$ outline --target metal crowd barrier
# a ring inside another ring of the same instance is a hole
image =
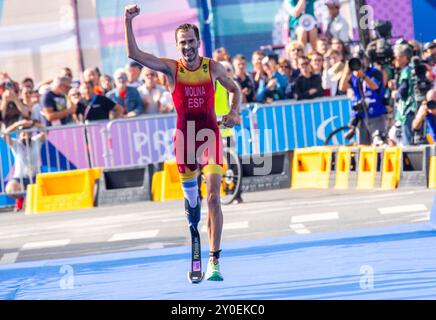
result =
[[[173,137],[176,124],[176,114],[147,115],[135,118],[93,122],[77,125],[68,125],[43,128],[47,135],[46,141],[42,145],[37,173],[63,171],[96,167],[109,168],[162,162],[173,157]],[[322,145],[326,136],[336,128],[348,124],[351,109],[349,100],[345,97],[338,97],[304,101],[288,100],[266,105],[258,104],[243,105],[241,109],[241,125],[234,127],[234,140],[237,153],[242,156],[286,151],[304,147]],[[0,139],[0,207],[14,203],[4,195],[6,184],[13,176],[14,158],[10,149],[2,139]],[[27,130],[34,133],[42,129]],[[338,143],[342,141],[332,141]]]

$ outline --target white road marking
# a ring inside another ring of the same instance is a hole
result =
[[[178,218],[163,219],[162,221],[163,223],[170,222],[186,221],[187,221],[187,218],[185,217],[180,217]]]
[[[413,213],[408,215],[408,217],[412,218],[414,217],[418,218],[421,217],[421,218],[425,216],[426,217],[430,218],[430,213],[431,215],[430,211],[425,211],[427,212]]]
[[[70,239],[62,239],[60,240],[45,241],[37,242],[31,242],[27,243],[22,246],[21,250],[32,250],[45,248],[60,247],[68,245],[71,241]]]
[[[415,205],[410,205],[396,206],[392,207],[378,208],[379,213],[383,215],[392,214],[404,213],[413,212],[417,212],[428,211],[427,207],[423,204],[413,204]]]
[[[152,243],[147,246],[148,249],[160,249],[164,248],[164,244],[160,242],[155,242],[157,243]]]
[[[250,226],[249,225],[248,221],[243,221],[243,222],[225,223],[223,226],[223,230],[233,230],[242,229],[246,229]],[[202,229],[201,227],[201,232],[207,232],[207,225],[203,225]]]
[[[0,261],[0,265],[13,264],[17,259],[19,255],[19,252],[12,252],[10,253],[5,253],[1,259]]]
[[[312,232],[310,230],[306,228],[304,224],[290,224],[290,226],[289,226],[295,233],[300,234],[308,234]]]
[[[429,221],[429,217],[425,217],[423,218],[419,218],[411,221],[414,222],[427,222]]]
[[[135,232],[121,233],[114,234],[108,241],[109,242],[121,241],[134,240],[152,238],[156,237],[160,230],[156,229],[155,230],[151,230]]]
[[[293,216],[291,219],[291,223],[297,223],[310,222],[319,221],[334,220],[339,219],[339,215],[338,212],[326,212],[324,213],[318,213],[302,215]]]
[[[150,230],[138,232],[120,233],[115,234],[107,241],[110,242],[133,240],[143,239],[152,238],[156,237],[159,232],[159,228],[155,230]]]

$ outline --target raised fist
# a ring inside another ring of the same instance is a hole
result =
[[[140,10],[138,6],[136,5],[129,5],[125,7],[125,10],[124,15],[126,20],[130,20],[139,15]]]

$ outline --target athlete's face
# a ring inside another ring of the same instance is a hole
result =
[[[182,55],[183,59],[190,63],[194,61],[198,58],[198,54],[200,46],[200,41],[196,38],[194,30],[189,30],[187,31],[179,31],[177,35],[177,47],[180,51]]]

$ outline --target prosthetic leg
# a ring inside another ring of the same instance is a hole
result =
[[[189,227],[191,235],[191,247],[192,251],[191,260],[191,270],[188,274],[188,280],[192,283],[198,283],[202,281],[204,277],[204,273],[202,272],[201,261],[201,249],[200,234],[198,229],[198,225],[201,217],[201,201],[199,197],[195,208],[191,208],[187,199],[185,199],[185,213],[187,217]]]

